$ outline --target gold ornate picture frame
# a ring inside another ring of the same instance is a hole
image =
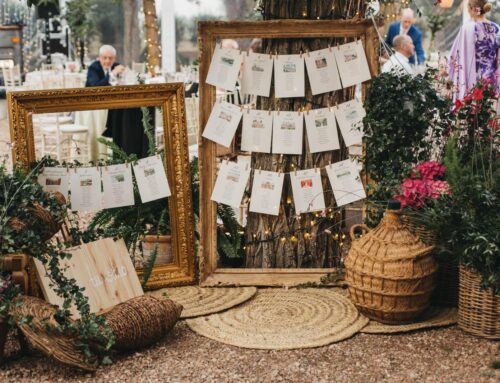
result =
[[[195,282],[195,271],[194,267],[195,251],[194,222],[187,137],[184,92],[184,85],[180,83],[165,84],[97,87],[68,89],[8,92],[8,99],[11,137],[13,144],[13,163],[17,165],[30,166],[35,160],[35,147],[32,115],[36,113],[50,113],[105,109],[132,108],[147,106],[161,107],[164,128],[165,166],[172,194],[168,199],[171,224],[172,249],[175,261],[170,264],[154,266],[146,288],[153,289],[173,285],[189,284]],[[143,273],[138,270],[139,278]]]
[[[210,199],[216,179],[217,166],[216,161],[222,147],[202,136],[203,128],[207,122],[216,99],[216,88],[205,83],[214,50],[218,40],[252,38],[277,39],[299,38],[303,39],[326,38],[360,38],[363,44],[372,76],[378,74],[378,38],[372,20],[352,19],[354,20],[282,20],[260,21],[202,21],[198,23],[198,45],[200,53],[200,85],[199,89],[200,103],[199,160],[200,182],[200,245],[199,249],[200,265],[200,283],[205,286],[230,285],[291,285],[310,282],[319,282],[322,276],[336,270],[327,268],[309,269],[280,269],[220,268],[218,264],[217,243],[217,204]],[[363,95],[368,84],[364,83],[363,88]]]

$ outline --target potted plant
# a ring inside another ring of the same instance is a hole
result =
[[[438,247],[454,255],[460,259],[459,306],[459,325],[463,330],[479,336],[495,339],[500,339],[500,216],[498,212],[500,204],[499,132],[495,104],[497,97],[494,86],[486,81],[480,81],[463,99],[456,101],[453,112],[457,119],[457,125],[446,145],[444,161],[451,190],[450,194],[434,202],[432,207],[427,209],[422,221],[428,229],[435,232]]]

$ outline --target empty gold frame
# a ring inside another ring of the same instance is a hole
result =
[[[255,38],[276,39],[299,38],[305,39],[326,38],[360,38],[363,44],[372,76],[378,74],[378,38],[372,20],[353,19],[355,20],[282,20],[260,21],[203,21],[198,23],[198,45],[200,53],[200,127],[205,127],[216,99],[216,91],[215,87],[205,83],[215,47],[218,40],[227,39]],[[200,283],[205,286],[226,285],[291,285],[308,282],[319,282],[322,275],[335,270],[326,268],[310,269],[270,269],[218,268],[217,241],[217,204],[210,199],[216,178],[218,145],[201,136],[203,128],[199,131],[200,205]],[[367,88],[365,83],[363,89]]]
[[[87,88],[8,92],[11,139],[14,144],[13,151],[13,163],[20,165],[31,165],[35,159],[35,150],[32,114],[105,109],[132,108],[147,106],[162,107],[163,124],[164,128],[165,164],[172,195],[168,199],[170,215],[172,246],[175,261],[169,264],[155,266],[147,285],[151,289],[172,285],[189,284],[195,281],[194,260],[195,256],[194,223],[188,151],[184,93],[183,83],[170,83],[166,84],[96,87]],[[139,277],[142,272],[138,270]]]

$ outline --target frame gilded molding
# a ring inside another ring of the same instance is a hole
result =
[[[164,130],[166,171],[172,194],[169,199],[172,245],[175,257],[175,263],[155,266],[146,287],[151,290],[167,286],[189,284],[195,281],[194,261],[195,257],[194,220],[191,189],[184,93],[184,85],[180,83],[102,87],[30,91],[14,91],[7,94],[9,111],[11,140],[14,144],[12,152],[14,164],[28,166],[35,160],[35,151],[32,114],[104,109],[133,108],[145,106],[156,106],[162,108]],[[139,278],[143,272],[138,270]]]
[[[200,240],[199,253],[200,283],[205,286],[232,285],[291,285],[309,282],[320,282],[321,276],[335,270],[326,268],[312,269],[252,269],[222,268],[218,267],[216,224],[217,204],[210,199],[216,176],[216,158],[221,152],[216,144],[202,136],[203,128],[207,122],[216,99],[216,88],[205,83],[213,53],[218,39],[257,38],[275,38],[279,39],[296,38],[308,39],[315,38],[360,38],[363,44],[372,76],[378,74],[378,37],[371,20],[354,19],[352,20],[281,20],[259,21],[202,21],[198,23],[198,46],[200,53],[200,113],[199,152],[200,190]],[[366,90],[366,82],[363,86],[363,95]]]

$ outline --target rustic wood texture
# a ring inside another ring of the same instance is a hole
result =
[[[75,279],[78,286],[85,288],[85,293],[89,299],[90,312],[95,313],[100,313],[118,304],[143,294],[142,288],[123,240],[114,241],[110,237],[69,249],[68,253],[72,254],[72,258],[62,260],[63,272],[67,278]],[[46,300],[52,304],[61,305],[64,300],[53,291],[51,286],[52,282],[47,275],[45,267],[39,260],[35,260],[39,278]],[[72,315],[78,316],[78,311],[75,306],[71,308]]]
[[[264,245],[248,254],[247,267],[258,267],[264,272],[258,273],[251,269],[242,269],[240,273],[231,273],[219,267],[217,254],[216,217],[217,205],[210,198],[216,177],[217,161],[217,145],[201,136],[202,130],[200,129],[199,145],[200,167],[200,278],[204,285],[233,284],[275,285],[300,283],[319,279],[320,275],[327,273],[330,265],[335,265],[333,251],[322,252],[330,246],[329,239],[318,237],[314,244],[306,244],[303,238],[295,248],[285,249],[283,245],[277,244]],[[219,22],[199,22],[198,42],[200,53],[200,126],[205,127],[215,100],[215,88],[205,83],[214,48],[218,40],[228,38],[253,38],[280,39],[280,42],[265,41],[265,48],[267,52],[283,54],[323,48],[329,44],[343,43],[360,37],[364,45],[372,77],[378,73],[376,33],[370,20],[362,20],[358,18],[351,20],[286,20]],[[325,165],[344,157],[340,153],[312,154],[307,153],[303,156],[253,155],[252,165],[267,170],[277,170],[289,171],[292,163],[299,169]],[[261,216],[254,218],[250,215],[248,234],[261,233],[270,228],[278,232],[281,228],[298,226],[298,221],[293,217],[280,217],[276,219]],[[278,101],[272,97],[265,101],[260,101],[260,108],[269,108],[287,110],[298,110],[302,107],[311,108],[311,104],[301,99],[282,99]],[[353,98],[353,89],[343,89],[331,95],[321,95],[313,99],[316,109],[320,104],[325,106]],[[316,268],[302,269],[301,277],[289,277],[286,272],[276,272],[275,267],[289,267],[300,268],[312,266]],[[324,10],[326,16],[329,12],[328,7],[318,5],[310,10]],[[286,15],[296,14],[298,10],[288,10]],[[290,186],[286,185],[284,196],[289,192]],[[283,254],[276,257],[276,249]],[[307,99],[311,100],[311,94],[309,89]],[[326,203],[332,206],[331,199]],[[312,249],[314,257],[309,256]],[[287,42],[282,39],[294,39]]]
[[[147,63],[148,71],[154,75],[155,75],[155,67],[161,68],[161,58],[160,39],[158,23],[156,12],[155,0],[143,0],[143,7],[145,19],[146,42],[147,54]]]
[[[168,199],[172,234],[173,264],[155,266],[145,288],[152,289],[175,285],[189,284],[195,282],[194,260],[195,256],[194,223],[190,174],[184,94],[184,85],[180,83],[169,83],[167,84],[141,85],[31,91],[8,92],[8,100],[11,141],[15,144],[13,148],[13,163],[19,166],[28,166],[36,160],[32,116],[36,113],[47,113],[119,108],[123,109],[147,106],[157,106],[162,108],[165,146],[165,167],[172,194]]]

